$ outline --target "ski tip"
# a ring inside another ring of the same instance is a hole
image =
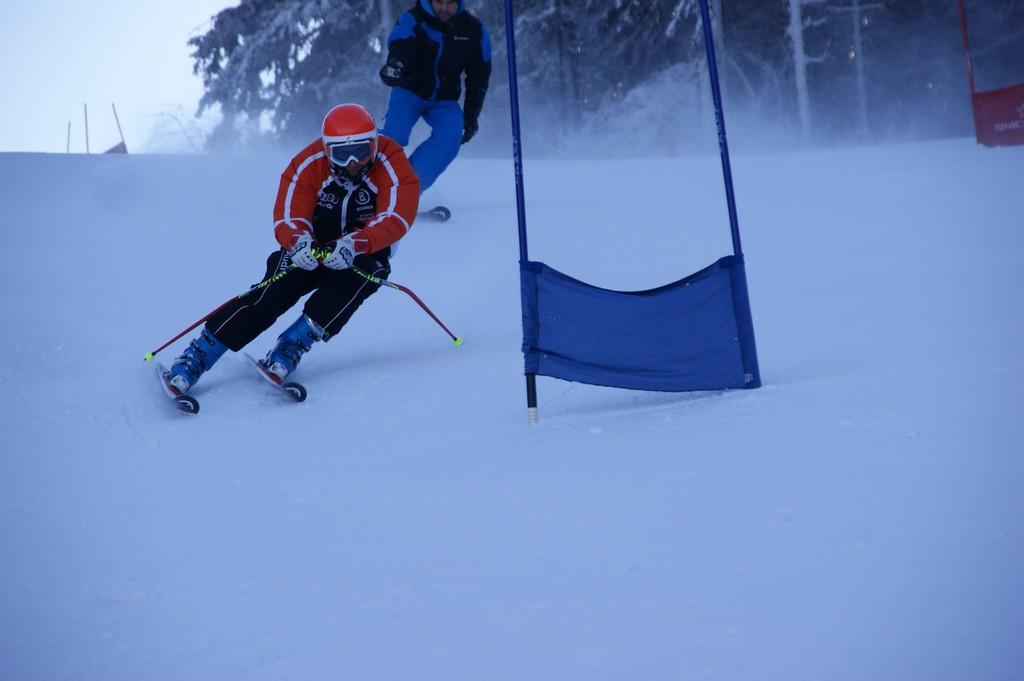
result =
[[[200,407],[198,400],[190,395],[183,394],[174,398],[179,409],[185,413],[194,414],[198,414]]]
[[[307,394],[306,388],[300,384],[292,382],[288,382],[283,384],[281,387],[294,401],[299,402],[305,401]]]
[[[445,222],[451,218],[451,211],[447,207],[439,205],[428,210],[422,211],[418,214],[418,217],[437,222]]]

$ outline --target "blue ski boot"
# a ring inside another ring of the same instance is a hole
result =
[[[268,354],[263,362],[268,372],[276,376],[283,381],[289,374],[295,370],[300,361],[303,354],[309,350],[314,342],[321,339],[324,331],[304,313],[287,329],[279,336],[277,344]]]
[[[189,347],[174,361],[169,370],[168,382],[175,388],[183,393],[187,392],[199,379],[204,372],[210,368],[228,348],[212,335],[205,327],[200,335],[190,343]]]

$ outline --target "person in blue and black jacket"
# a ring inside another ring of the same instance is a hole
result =
[[[407,147],[412,127],[422,117],[431,128],[431,133],[409,157],[420,180],[421,192],[429,188],[456,157],[460,147],[476,134],[491,72],[491,50],[489,34],[479,19],[465,10],[463,0],[417,0],[416,5],[399,18],[388,39],[389,51],[387,61],[380,71],[381,80],[392,89],[384,126],[380,132]],[[465,73],[465,97],[463,107],[458,105]]]

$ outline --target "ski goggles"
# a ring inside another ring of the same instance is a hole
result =
[[[364,140],[354,142],[333,144],[328,147],[328,154],[332,165],[343,167],[354,161],[358,163],[364,163],[369,161],[371,157],[373,149],[372,141],[368,140]]]

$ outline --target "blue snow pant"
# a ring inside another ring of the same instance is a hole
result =
[[[404,147],[408,145],[411,130],[421,116],[431,128],[430,136],[420,144],[410,156],[411,163],[420,180],[421,193],[427,190],[456,157],[459,151],[463,129],[463,111],[456,100],[424,100],[410,91],[400,87],[392,87],[385,125],[380,132],[394,140]]]

